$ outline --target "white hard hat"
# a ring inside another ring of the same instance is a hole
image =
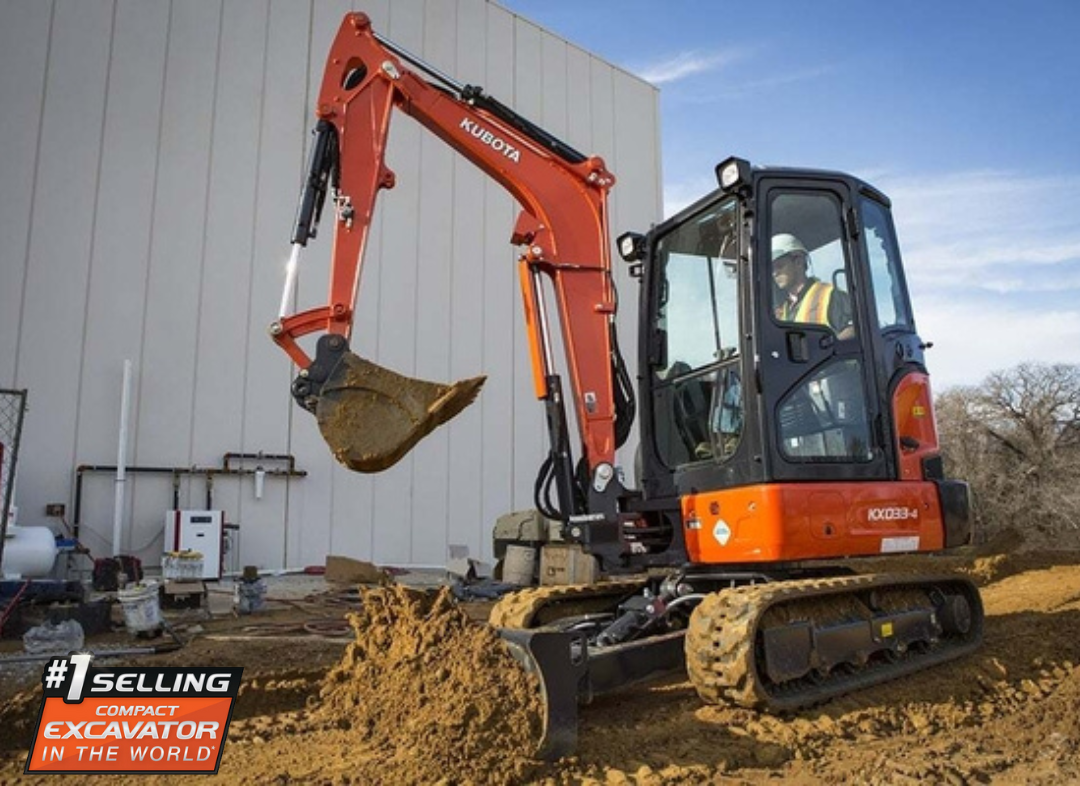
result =
[[[771,260],[774,261],[787,254],[794,252],[798,252],[807,253],[807,249],[799,239],[793,235],[789,234],[780,234],[772,236],[771,255]]]

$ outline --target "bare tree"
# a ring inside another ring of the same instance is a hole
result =
[[[988,536],[1012,527],[1035,541],[1080,529],[1080,366],[1025,364],[989,375],[979,386],[950,389],[937,398],[936,411],[946,468],[951,476],[966,479],[971,485],[978,515]]]

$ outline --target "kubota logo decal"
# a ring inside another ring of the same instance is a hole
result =
[[[474,121],[464,117],[459,127],[472,136],[516,163],[520,162],[520,151],[501,138]]]

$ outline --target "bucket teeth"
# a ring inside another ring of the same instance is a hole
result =
[[[315,412],[320,430],[338,462],[357,472],[372,473],[382,471],[394,465],[422,438],[459,413],[475,399],[486,378],[481,376],[446,385],[406,377],[362,358],[346,351],[323,384]]]

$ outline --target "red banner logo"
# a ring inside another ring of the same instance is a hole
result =
[[[26,764],[26,773],[217,773],[233,706],[239,687],[242,668],[92,668],[90,654],[83,653],[52,659],[43,671],[44,701]]]

